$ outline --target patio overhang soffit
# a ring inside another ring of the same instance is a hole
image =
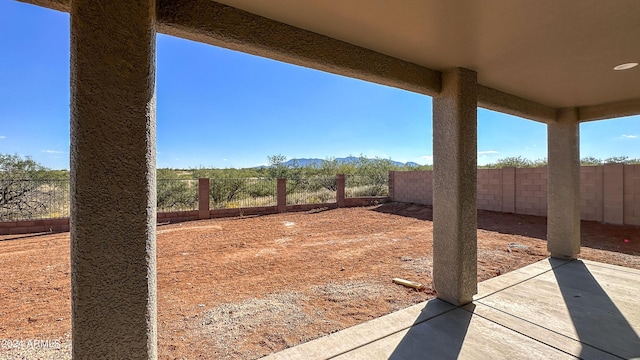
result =
[[[337,2],[320,0],[275,0],[265,1],[243,0],[157,0],[157,30],[162,33],[290,63],[432,96],[441,92],[441,71],[461,66],[478,72],[478,106],[546,123],[556,122],[559,111],[566,108],[576,108],[580,122],[640,114],[640,67],[617,72],[614,67],[623,63],[640,62],[640,20],[640,2],[633,0],[576,0],[568,1],[542,0],[534,2],[500,0],[438,1],[349,0]],[[69,11],[70,0],[19,0],[62,11]]]

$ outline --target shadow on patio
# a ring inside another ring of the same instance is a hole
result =
[[[455,308],[444,313],[438,314],[440,316],[423,325],[419,326],[426,321],[419,318],[417,320],[406,333],[390,355],[389,359],[399,360],[424,357],[427,353],[430,357],[437,358],[457,358],[463,346],[472,317],[474,311],[461,311]],[[439,300],[428,301],[422,314],[433,312],[432,308],[434,303]]]
[[[270,355],[269,359],[426,359],[463,359],[508,358],[535,359],[539,358],[626,359],[640,357],[640,308],[636,307],[637,285],[640,280],[640,271],[627,268],[583,260],[571,261],[547,259],[479,284],[479,292],[473,303],[462,307],[457,307],[435,299],[307,343]]]
[[[629,358],[640,357],[640,339],[627,319],[590,271],[586,264],[581,261],[575,261],[569,266],[553,269],[554,273],[578,340],[583,344],[587,344],[623,358]],[[617,292],[629,293],[637,291],[637,287],[633,287],[624,289],[608,289],[612,292]],[[591,357],[590,347],[584,347],[580,354],[581,359]],[[609,287],[609,282],[604,280],[603,285]]]

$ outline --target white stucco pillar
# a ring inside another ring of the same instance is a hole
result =
[[[433,149],[434,159],[433,184],[433,279],[438,298],[457,305],[468,303],[477,292],[477,216],[476,212],[477,162],[477,74],[472,70],[457,68],[443,74],[441,94],[433,98]]]
[[[548,175],[547,186],[548,190],[547,209],[547,239],[548,249],[552,257],[567,259],[576,259],[580,251],[580,166],[579,143],[579,127],[577,110],[573,108],[559,110],[557,122],[547,124],[548,136]]]
[[[124,1],[72,0],[71,5],[71,273],[73,359],[157,359],[156,290],[155,82],[155,0]]]

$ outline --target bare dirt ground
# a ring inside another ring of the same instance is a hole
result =
[[[190,222],[159,226],[157,241],[158,265],[158,308],[159,358],[164,359],[189,359],[202,358],[243,359],[257,358],[383,315],[433,297],[431,280],[432,216],[431,207],[391,203],[373,207],[330,210]],[[69,233],[53,234],[0,236],[0,358],[33,359],[70,359],[70,314]],[[546,258],[546,218],[479,211],[478,250],[478,280],[482,281]],[[582,222],[582,258],[640,269],[640,227]],[[426,289],[419,291],[392,284],[394,276],[427,284]],[[27,345],[29,340],[60,341],[60,350],[48,350]]]

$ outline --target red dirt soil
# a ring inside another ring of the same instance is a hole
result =
[[[409,204],[389,203],[378,206],[199,221],[159,226],[157,240],[158,268],[158,329],[159,359],[184,359],[205,358],[244,359],[257,358],[389,313],[433,297],[431,273],[432,255],[432,211],[430,207]],[[70,306],[69,233],[0,236],[0,358],[70,359]],[[546,218],[478,211],[478,280],[482,281],[546,258]],[[640,227],[582,222],[582,258],[640,269]],[[35,349],[25,345],[29,339],[54,339],[62,343],[59,350]],[[420,291],[391,283],[393,277],[422,282],[427,287]]]

